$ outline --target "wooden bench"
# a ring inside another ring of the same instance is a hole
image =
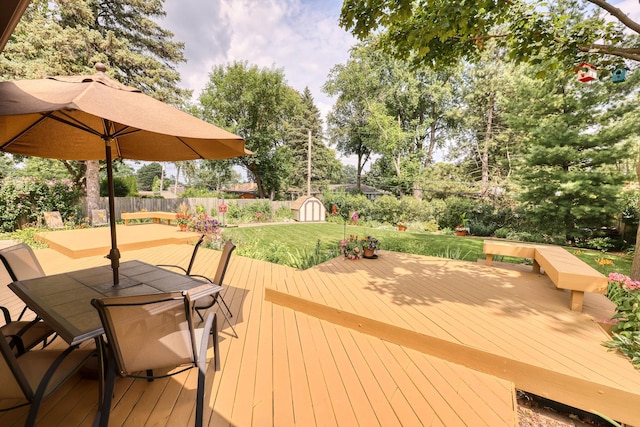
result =
[[[163,222],[161,221],[166,219],[167,225],[171,225],[171,221],[176,219],[176,213],[168,212],[153,211],[151,212],[139,212],[127,213],[123,212],[120,217],[125,221],[125,225],[129,225],[129,221],[132,219],[152,219],[154,224],[159,224]]]
[[[544,271],[558,289],[567,289],[571,291],[570,309],[576,311],[582,311],[584,299],[584,292],[591,292],[605,294],[608,282],[605,276],[561,247],[550,245],[533,245],[511,242],[484,241],[483,250],[486,255],[486,265],[492,265],[493,255],[500,255],[520,257],[533,259],[533,271],[537,273]]]

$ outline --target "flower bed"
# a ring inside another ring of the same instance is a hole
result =
[[[620,273],[610,273],[608,279],[608,284],[607,297],[617,305],[617,311],[611,320],[612,326],[611,331],[613,335],[613,339],[605,344],[606,347],[619,350],[630,358],[632,362],[636,367],[640,368],[640,282],[632,279]]]

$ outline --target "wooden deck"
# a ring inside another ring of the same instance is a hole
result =
[[[221,322],[221,372],[208,371],[207,417],[210,426],[375,425],[516,426],[515,386],[578,407],[594,410],[631,424],[639,420],[640,375],[623,356],[608,352],[599,344],[607,338],[588,314],[604,317],[612,310],[604,301],[586,297],[584,314],[568,310],[568,293],[556,290],[546,277],[525,272],[428,257],[382,252],[378,260],[345,261],[338,258],[303,272],[234,255],[227,274],[225,299],[231,306],[239,338],[232,338],[227,325]],[[119,378],[110,425],[193,425],[196,374],[189,372],[151,383]],[[46,400],[40,412],[40,425],[89,426],[97,409],[97,383],[79,376]],[[124,252],[122,260],[137,259],[152,263],[187,263],[193,247],[175,244]],[[51,249],[35,251],[47,274],[109,263],[101,256],[73,259]],[[201,248],[194,271],[212,276],[221,252]],[[0,426],[23,425],[26,409],[0,413]],[[6,287],[0,290],[0,304],[10,306],[15,314],[21,305]]]
[[[556,289],[547,276],[516,269],[507,269],[466,262],[388,252],[382,252],[378,259],[353,262],[335,259],[307,271],[294,274],[266,288],[266,300],[325,320],[513,382],[517,388],[592,412],[598,412],[625,423],[638,425],[640,416],[640,373],[620,354],[608,351],[601,343],[609,338],[594,319],[612,316],[614,306],[603,296],[598,294],[585,295],[585,314],[569,310],[570,291]]]
[[[48,245],[48,247],[74,259],[108,254],[111,247],[110,232],[109,226],[71,230],[62,230],[40,233],[36,235],[36,240]],[[199,237],[199,233],[187,232],[181,232],[178,227],[159,224],[133,224],[128,226],[116,225],[116,234],[118,247],[121,252],[172,244],[188,243],[196,241]]]

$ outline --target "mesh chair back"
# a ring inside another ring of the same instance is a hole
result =
[[[195,365],[197,361],[194,332],[192,327],[189,297],[184,293],[169,293],[141,296],[109,298],[91,301],[98,310],[120,375],[130,375],[139,371],[174,367],[186,364]]]
[[[219,260],[219,263],[215,275],[213,279],[213,283],[217,285],[222,285],[230,259],[232,253],[236,247],[230,239],[225,244],[222,255]]]
[[[3,248],[0,248],[0,259],[11,277],[11,281],[20,280],[24,280],[46,276],[32,249],[24,243],[20,243],[15,245]]]
[[[186,274],[190,276],[191,272],[198,250],[200,246],[203,242],[206,236],[206,234],[202,234],[196,244],[195,244],[189,264],[186,270]]]

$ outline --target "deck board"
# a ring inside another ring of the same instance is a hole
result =
[[[307,281],[289,278],[266,289],[267,300],[340,325],[514,382],[518,388],[589,411],[598,411],[611,417],[631,424],[640,419],[640,408],[632,402],[640,400],[640,374],[623,355],[608,350],[601,344],[609,338],[598,325],[594,316],[613,315],[613,306],[604,296],[593,294],[585,306],[585,313],[575,313],[568,308],[569,292],[556,289],[546,276],[518,269],[505,269],[497,265],[490,267],[473,263],[382,251],[378,259],[353,261],[337,258],[312,268],[308,275],[315,279]],[[461,410],[455,412],[467,421],[471,415]],[[476,415],[492,416],[481,408],[476,408]],[[471,389],[466,383],[461,388],[468,396]],[[319,292],[301,287],[318,286]]]
[[[315,269],[300,272],[290,268],[238,256],[233,254],[225,282],[225,298],[234,314],[232,321],[240,338],[233,338],[219,315],[221,372],[214,372],[212,366],[208,366],[205,423],[211,426],[311,426],[466,425],[517,426],[514,389],[512,383],[355,330],[264,300],[264,287],[287,286],[291,288],[306,288],[306,298],[320,298],[323,304],[341,304],[340,309],[362,309],[369,315],[404,325],[410,325],[418,319],[444,336],[448,335],[445,329],[422,316],[418,310],[405,304],[403,310],[389,309],[371,295],[360,298],[360,293],[345,284],[371,277],[366,271],[347,272],[348,264],[339,265],[331,272]],[[192,425],[195,408],[195,369],[172,377],[151,382],[128,379],[117,379],[111,425]],[[79,376],[45,401],[40,413],[41,425],[89,426],[97,409],[97,382]],[[138,259],[155,264],[166,263],[186,265],[193,247],[181,243],[122,252],[122,261]],[[108,265],[109,261],[100,256],[72,259],[50,249],[35,251],[47,274],[101,265]],[[201,248],[193,272],[213,276],[221,252]],[[22,425],[26,412],[25,408],[0,414],[0,425]],[[0,291],[0,301],[11,300],[13,294]],[[343,287],[337,294],[329,291],[337,286]]]

